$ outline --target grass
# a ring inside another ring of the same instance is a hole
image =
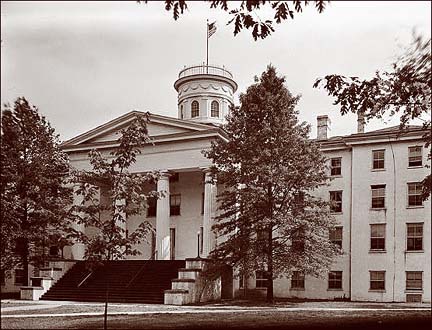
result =
[[[409,328],[417,330],[424,329],[429,329],[431,322],[430,310],[409,311],[405,310],[389,311],[384,310],[374,311],[292,311],[257,310],[249,312],[235,313],[228,311],[213,313],[152,314],[144,315],[126,315],[108,316],[108,329],[115,329],[217,329],[221,328],[240,329],[262,328],[273,329],[289,328],[294,329],[366,329],[398,329]],[[13,318],[2,319],[1,329],[103,329],[103,320],[102,316],[86,317]]]

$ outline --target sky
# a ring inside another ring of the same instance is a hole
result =
[[[209,40],[209,63],[228,67],[239,87],[234,101],[238,105],[238,96],[272,63],[279,74],[286,77],[286,85],[293,94],[302,94],[298,107],[300,120],[309,122],[312,126],[311,138],[316,136],[316,116],[328,115],[331,121],[330,136],[343,135],[355,133],[357,125],[355,114],[343,116],[323,89],[312,88],[316,79],[331,73],[370,78],[377,69],[386,69],[411,41],[413,31],[430,38],[431,24],[431,2],[400,1],[370,2],[331,2],[321,15],[310,5],[293,19],[276,26],[276,31],[267,39],[254,41],[249,30],[244,30],[234,38],[232,25],[227,25],[229,14],[220,10],[210,9],[209,3],[189,2],[189,10],[175,22],[171,12],[164,11],[164,3],[110,2],[48,2],[1,1],[1,103],[11,103],[21,95],[38,107],[64,141],[133,110],[140,110],[173,117],[177,117],[177,94],[173,86],[182,67],[203,63],[206,56],[206,20],[216,21],[217,31]],[[398,124],[398,118],[369,121],[366,131]],[[269,13],[265,10],[259,14],[262,19]]]

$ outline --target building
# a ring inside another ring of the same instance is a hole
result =
[[[331,239],[342,247],[344,254],[336,260],[330,273],[323,278],[312,278],[295,272],[291,278],[274,280],[274,293],[276,297],[292,297],[316,299],[349,299],[357,301],[431,301],[431,201],[422,202],[419,196],[419,184],[429,171],[427,167],[427,151],[423,148],[421,127],[410,127],[400,135],[398,126],[371,132],[364,132],[364,122],[359,118],[358,132],[347,136],[328,137],[329,120],[327,116],[319,116],[317,141],[328,159],[331,184],[317,192],[322,197],[335,201],[334,214],[340,225],[331,235]],[[174,85],[178,93],[178,119],[151,113],[148,130],[155,144],[145,147],[133,168],[134,173],[158,170],[164,174],[154,188],[168,193],[166,197],[157,200],[148,210],[147,219],[157,230],[153,238],[139,247],[142,255],[130,258],[167,260],[192,258],[198,255],[205,258],[218,241],[211,231],[212,220],[217,212],[216,194],[222,188],[206,180],[211,162],[201,154],[216,139],[226,139],[224,132],[219,126],[224,120],[237,88],[231,73],[227,69],[211,66],[196,66],[183,69]],[[135,112],[130,112],[63,143],[63,150],[68,153],[72,167],[84,169],[89,167],[87,153],[95,147],[106,155],[115,147],[118,132],[134,118]],[[244,283],[257,294],[265,294],[266,281],[258,270],[254,278],[242,279],[234,278],[233,295],[242,295]],[[65,259],[79,260],[83,257],[84,247],[77,244],[63,249]],[[133,230],[142,219],[138,217],[127,218],[126,227]]]

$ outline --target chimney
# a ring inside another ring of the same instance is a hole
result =
[[[317,139],[326,139],[328,138],[328,134],[327,134],[329,129],[330,121],[327,115],[322,115],[317,117]]]
[[[364,112],[359,112],[357,113],[358,117],[357,122],[358,124],[357,129],[357,133],[364,133],[365,129],[365,123]]]

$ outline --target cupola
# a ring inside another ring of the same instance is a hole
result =
[[[201,65],[186,67],[180,71],[179,76],[174,85],[175,88],[178,93],[178,118],[185,120],[203,123],[208,123],[220,125],[224,123],[230,107],[233,103],[233,98],[238,86],[233,79],[233,75],[224,67],[203,64]]]

